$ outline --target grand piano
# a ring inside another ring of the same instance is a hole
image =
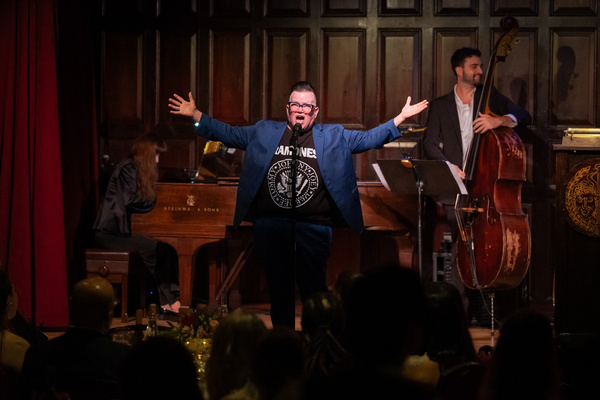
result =
[[[180,298],[182,306],[191,306],[193,285],[195,258],[198,253],[198,249],[211,243],[219,243],[227,240],[227,230],[232,229],[237,187],[237,178],[220,179],[217,183],[156,183],[157,203],[153,211],[146,214],[134,214],[132,220],[132,229],[135,234],[144,234],[171,244],[177,251],[179,259]],[[396,195],[384,188],[382,184],[360,182],[359,189],[367,233],[375,231],[384,233],[395,242],[397,261],[406,266],[411,267],[414,258],[412,234],[417,227],[417,197],[412,195]],[[237,277],[252,249],[251,243],[247,243],[233,264],[223,268],[224,262],[216,250],[212,249],[208,252],[208,297],[209,307],[214,306],[221,301]],[[357,262],[354,256],[361,236],[351,233],[348,229],[335,230],[331,255],[328,267],[330,276],[344,269],[360,267],[350,265]],[[371,259],[378,256],[378,249],[376,243],[365,257]],[[382,242],[376,238],[372,243]]]

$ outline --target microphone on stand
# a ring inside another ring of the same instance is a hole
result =
[[[302,128],[302,127],[301,123],[296,123],[293,127],[292,132],[294,134],[292,135],[297,137],[299,134]]]
[[[291,153],[291,159],[290,178],[292,198],[292,211],[294,211],[296,207],[296,179],[298,158],[297,143],[297,139],[302,127],[301,123],[296,123],[292,129],[292,135],[290,141],[289,149]]]
[[[296,150],[297,139],[300,132],[303,126],[299,123],[297,123],[293,126],[292,131],[292,135],[290,139],[290,150],[292,153],[292,158]]]

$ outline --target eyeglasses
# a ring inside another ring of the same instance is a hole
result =
[[[309,113],[313,111],[316,106],[311,104],[301,104],[294,102],[289,102],[288,105],[290,109],[290,111],[295,112],[301,111],[305,113]]]

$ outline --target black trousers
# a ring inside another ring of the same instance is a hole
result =
[[[135,252],[141,256],[147,269],[148,269],[155,280],[158,289],[160,302],[161,306],[172,304],[179,300],[178,271],[178,259],[176,250],[170,245],[147,236],[137,235],[129,237],[124,237],[100,232],[96,232],[95,237],[96,245],[105,249]]]
[[[253,222],[253,231],[256,250],[265,273],[271,301],[271,320],[274,325],[282,325],[295,328],[295,289],[297,284],[302,302],[315,292],[328,290],[326,282],[326,268],[332,237],[332,227],[320,225],[284,218],[260,218]]]

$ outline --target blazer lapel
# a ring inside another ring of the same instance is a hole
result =
[[[447,100],[446,105],[447,109],[446,111],[451,123],[455,137],[458,143],[462,143],[462,137],[460,129],[460,122],[459,122],[454,90],[447,95]]]
[[[315,124],[312,128],[313,134],[313,139],[318,163],[322,172],[323,169],[321,163],[323,159],[324,139],[323,127],[319,124]]]
[[[265,136],[265,150],[262,156],[262,161],[260,164],[268,168],[269,165],[275,153],[277,147],[281,141],[283,135],[286,129],[287,123],[283,122],[278,122],[271,126],[273,131],[266,135]]]

